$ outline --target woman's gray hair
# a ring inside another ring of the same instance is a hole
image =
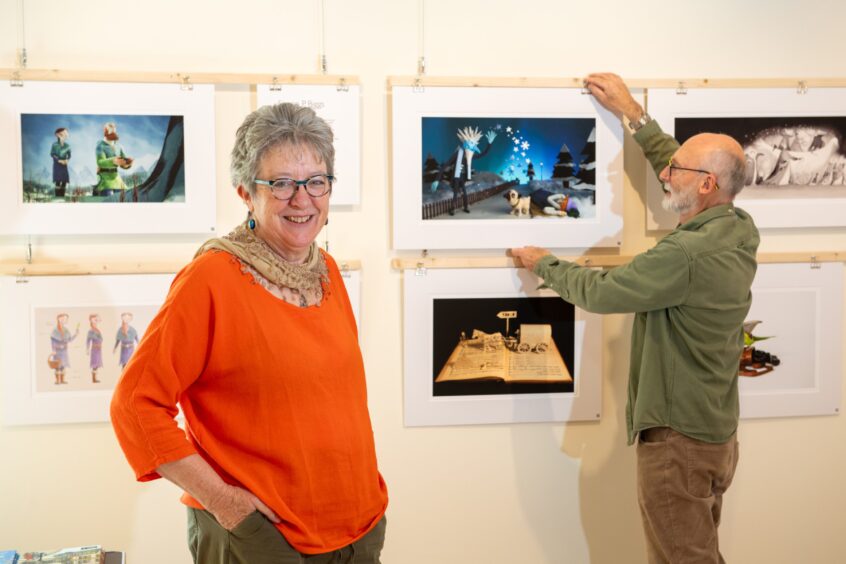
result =
[[[334,157],[333,134],[329,125],[310,108],[291,103],[281,103],[273,105],[263,106],[248,115],[237,130],[235,143],[231,155],[230,173],[233,186],[244,185],[252,195],[255,191],[254,181],[262,158],[269,149],[284,146],[306,145],[312,148],[317,156],[326,166],[327,174],[334,175]]]

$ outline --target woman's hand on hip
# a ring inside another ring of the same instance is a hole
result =
[[[271,522],[276,523],[281,522],[277,515],[255,495],[245,489],[227,484],[220,493],[206,508],[216,519],[221,526],[228,530],[232,530],[254,511],[258,511],[267,517]]]

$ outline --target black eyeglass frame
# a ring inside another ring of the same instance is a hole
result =
[[[669,172],[668,177],[671,181],[673,170],[679,170],[695,172],[711,175],[713,175],[715,180],[714,182],[715,190],[721,189],[716,181],[716,176],[713,172],[704,170],[678,166],[673,163],[673,158],[671,157],[668,161],[668,165],[667,165]]]

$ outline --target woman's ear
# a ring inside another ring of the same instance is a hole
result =
[[[250,192],[245,188],[243,184],[239,184],[237,188],[237,192],[240,198],[242,199],[251,213],[253,211],[253,207],[252,198]]]

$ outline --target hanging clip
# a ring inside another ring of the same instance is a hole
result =
[[[815,256],[811,256],[810,268],[813,270],[818,270],[822,268],[822,264],[818,261],[816,256],[814,255]]]
[[[339,92],[348,92],[349,90],[349,86],[346,82],[346,80],[343,76],[339,79],[339,83],[336,89]]]
[[[412,85],[412,92],[415,93],[422,93],[426,90],[422,83],[420,76],[416,77]]]
[[[15,70],[12,74],[10,81],[10,87],[23,87],[23,81],[19,70]]]
[[[587,88],[587,83],[583,81],[582,86],[580,91],[582,95],[592,95],[592,93],[588,87]]]
[[[32,249],[31,236],[27,236],[27,244],[25,252],[25,260],[27,264],[32,264]]]
[[[676,93],[678,95],[687,95],[688,91],[685,85],[685,81],[679,81],[677,86]]]
[[[419,261],[416,266],[415,273],[416,276],[424,276],[427,274],[427,270],[425,266],[423,261]],[[428,249],[423,249],[421,253],[422,258],[425,259],[428,255]]]
[[[273,76],[272,79],[269,89],[271,92],[278,92],[282,90],[282,86],[278,83],[278,78],[275,76]]]
[[[183,76],[179,75],[177,76],[181,76],[181,82],[180,86],[181,90],[186,91],[193,91],[193,85],[190,81],[190,76],[188,75]]]
[[[328,71],[328,67],[327,58],[325,54],[320,55],[320,63],[319,61],[321,71],[323,75],[326,75]]]
[[[22,267],[16,270],[16,276],[15,280],[16,284],[24,284],[29,282],[27,276],[25,267]]]
[[[342,262],[339,266],[340,273],[343,278],[350,278],[351,276],[349,266],[347,262]]]
[[[422,56],[418,58],[418,60],[417,71],[418,75],[425,75],[426,73],[426,66],[425,57]]]
[[[804,95],[808,93],[808,89],[807,85],[805,81],[799,81],[797,85],[797,88],[796,93],[799,95]]]

